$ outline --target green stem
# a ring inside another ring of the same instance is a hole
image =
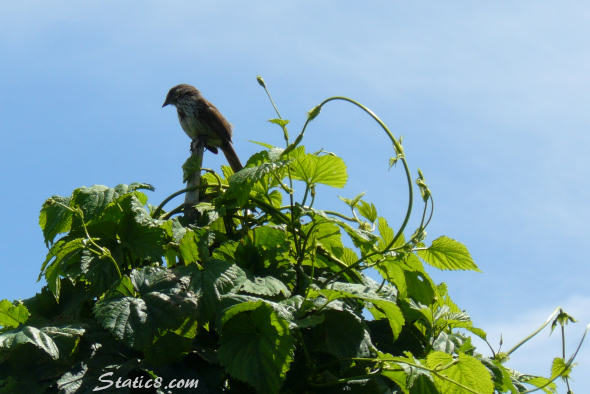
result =
[[[183,203],[182,204],[173,209],[165,214],[162,218],[163,220],[167,220],[168,219],[174,215],[183,211],[186,205],[187,204]]]
[[[521,346],[535,336],[547,326],[560,311],[562,309],[559,307],[554,310],[554,311],[548,318],[539,328],[519,342],[514,346],[507,352],[508,355],[512,354],[515,351]]]
[[[111,255],[110,250],[97,244],[94,240],[90,235],[84,221],[84,215],[83,211],[79,208],[74,209],[58,201],[54,200],[53,202],[59,205],[73,213],[79,215],[83,229],[88,242],[100,251],[99,253],[89,248],[90,251],[96,254],[100,257],[105,257],[109,259],[112,263],[117,273],[119,278],[123,277],[117,263]]]
[[[565,362],[565,326],[562,322],[561,325],[561,330],[562,350],[562,358]],[[569,380],[567,376],[564,376],[565,383],[568,390],[567,392],[568,394],[571,393],[571,389],[569,385]]]
[[[306,184],[306,186],[303,198],[301,204],[301,206],[305,206],[306,201],[310,190],[310,188],[309,184]]]
[[[163,200],[152,214],[152,218],[156,218],[165,205],[166,204],[171,200],[176,197],[182,194],[195,189],[195,187],[188,187],[190,188],[185,188],[174,193],[167,197]]]
[[[413,185],[410,170],[408,165],[401,145],[391,132],[384,122],[371,110],[362,104],[349,98],[340,96],[335,96],[324,100],[316,107],[318,111],[329,102],[339,100],[348,102],[358,107],[372,117],[381,127],[386,133],[393,145],[396,153],[402,162],[404,169],[408,186],[408,204],[405,216],[401,225],[398,231],[388,245],[380,252],[373,252],[368,255],[372,255],[388,251],[392,247],[402,234],[409,221],[411,214],[413,203]],[[344,273],[357,268],[368,256],[364,256],[346,268],[336,273],[326,281],[326,284],[335,279]],[[285,154],[294,149],[298,143],[302,140],[305,131],[308,124],[313,117],[309,116],[300,134],[297,138],[294,143],[287,147],[283,154]]]
[[[323,211],[324,213],[335,216],[348,221],[358,223],[358,220],[355,220],[355,218],[352,218],[339,213],[334,211]],[[309,208],[311,208],[310,206]]]

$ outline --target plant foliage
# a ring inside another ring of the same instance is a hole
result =
[[[48,283],[37,295],[22,301],[0,300],[0,393],[29,392],[88,392],[107,385],[107,378],[123,392],[130,392],[140,384],[152,381],[151,392],[166,392],[166,382],[193,379],[201,392],[262,393],[343,392],[374,393],[463,393],[522,392],[535,385],[550,393],[556,389],[552,380],[570,373],[573,359],[556,358],[549,379],[521,374],[504,366],[508,353],[493,352],[489,357],[476,352],[469,333],[486,340],[486,333],[472,324],[468,314],[453,303],[444,284],[435,285],[425,268],[425,263],[438,269],[479,271],[464,245],[444,235],[425,245],[426,228],[432,216],[432,195],[420,171],[417,182],[424,207],[418,227],[409,232],[407,226],[413,206],[413,184],[401,142],[394,138],[378,117],[353,100],[332,97],[310,111],[305,127],[292,144],[289,140],[286,120],[273,120],[283,131],[287,148],[261,144],[264,149],[250,157],[245,168],[235,175],[226,167],[222,174],[207,172],[202,177],[198,219],[194,223],[147,204],[147,184],[81,187],[68,196],[53,196],[44,203],[38,220],[49,250],[39,275]],[[394,228],[363,195],[341,199],[348,205],[348,214],[314,208],[318,184],[339,188],[347,182],[346,166],[341,158],[326,152],[308,153],[300,143],[310,120],[318,116],[323,105],[334,99],[346,100],[368,112],[389,135],[395,156],[391,163],[401,162],[408,181],[409,199],[403,223]],[[563,325],[569,320],[562,313],[556,323]],[[365,273],[371,267],[374,271],[377,282]]]

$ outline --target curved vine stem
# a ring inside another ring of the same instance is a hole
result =
[[[156,218],[166,204],[174,198],[182,194],[195,189],[195,187],[189,187],[180,190],[174,193],[173,193],[164,199],[154,211],[151,216],[153,217],[151,218]]]
[[[195,187],[188,187],[175,192],[170,195],[164,199],[154,211],[151,216],[152,218],[156,218],[166,204],[173,199],[178,196],[184,193],[191,191],[195,189]],[[199,170],[210,173],[217,179],[218,186],[221,190],[222,187],[222,182],[218,174],[214,170],[207,168],[202,168]]]
[[[283,153],[283,156],[295,148],[301,141],[309,122],[317,116],[324,105],[332,101],[343,101],[348,102],[356,106],[371,116],[381,127],[386,133],[393,145],[397,157],[402,161],[408,185],[408,205],[404,219],[396,234],[390,242],[382,251],[378,251],[372,252],[360,258],[354,263],[336,273],[326,280],[325,285],[326,285],[343,274],[358,267],[367,258],[380,253],[386,252],[392,247],[402,234],[409,221],[411,215],[413,204],[413,187],[411,175],[401,144],[393,135],[385,123],[371,110],[362,104],[350,98],[341,96],[335,96],[326,99],[311,110],[301,132],[293,143],[287,147]]]

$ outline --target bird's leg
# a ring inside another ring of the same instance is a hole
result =
[[[198,138],[196,138],[191,141],[190,150],[191,153],[197,152],[198,148],[198,146],[200,142]]]

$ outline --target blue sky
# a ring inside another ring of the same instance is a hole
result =
[[[180,166],[188,154],[188,140],[179,128],[174,110],[160,108],[168,88],[183,81],[197,86],[234,125],[234,144],[243,160],[259,149],[248,140],[282,144],[280,130],[265,121],[275,116],[255,77],[263,74],[293,134],[303,125],[306,111],[330,95],[345,95],[359,100],[376,111],[397,135],[402,135],[410,167],[423,169],[437,205],[428,240],[444,234],[465,242],[483,273],[431,272],[435,280],[448,282],[452,296],[493,339],[502,331],[506,347],[538,326],[559,305],[582,321],[571,329],[573,343],[590,319],[589,266],[582,252],[588,242],[589,202],[590,48],[590,6],[578,1],[419,2],[377,1],[364,4],[350,1],[246,2],[106,2],[24,1],[0,5],[0,109],[2,206],[5,214],[0,233],[0,298],[27,298],[42,286],[34,282],[46,252],[37,223],[39,207],[48,196],[68,194],[81,185],[150,182],[158,189],[149,195],[153,204],[182,187]],[[336,195],[351,197],[364,190],[392,225],[400,222],[407,198],[400,168],[386,169],[391,150],[384,135],[362,114],[340,102],[325,108],[310,127],[305,144],[312,150],[323,148],[341,155],[349,166],[349,182],[344,190],[321,190],[321,206],[344,209]],[[513,358],[511,366],[547,375],[552,357],[558,356],[558,344],[544,336]],[[574,390],[590,389],[588,345],[574,374]],[[205,159],[209,167],[218,168],[223,159],[209,154]]]

